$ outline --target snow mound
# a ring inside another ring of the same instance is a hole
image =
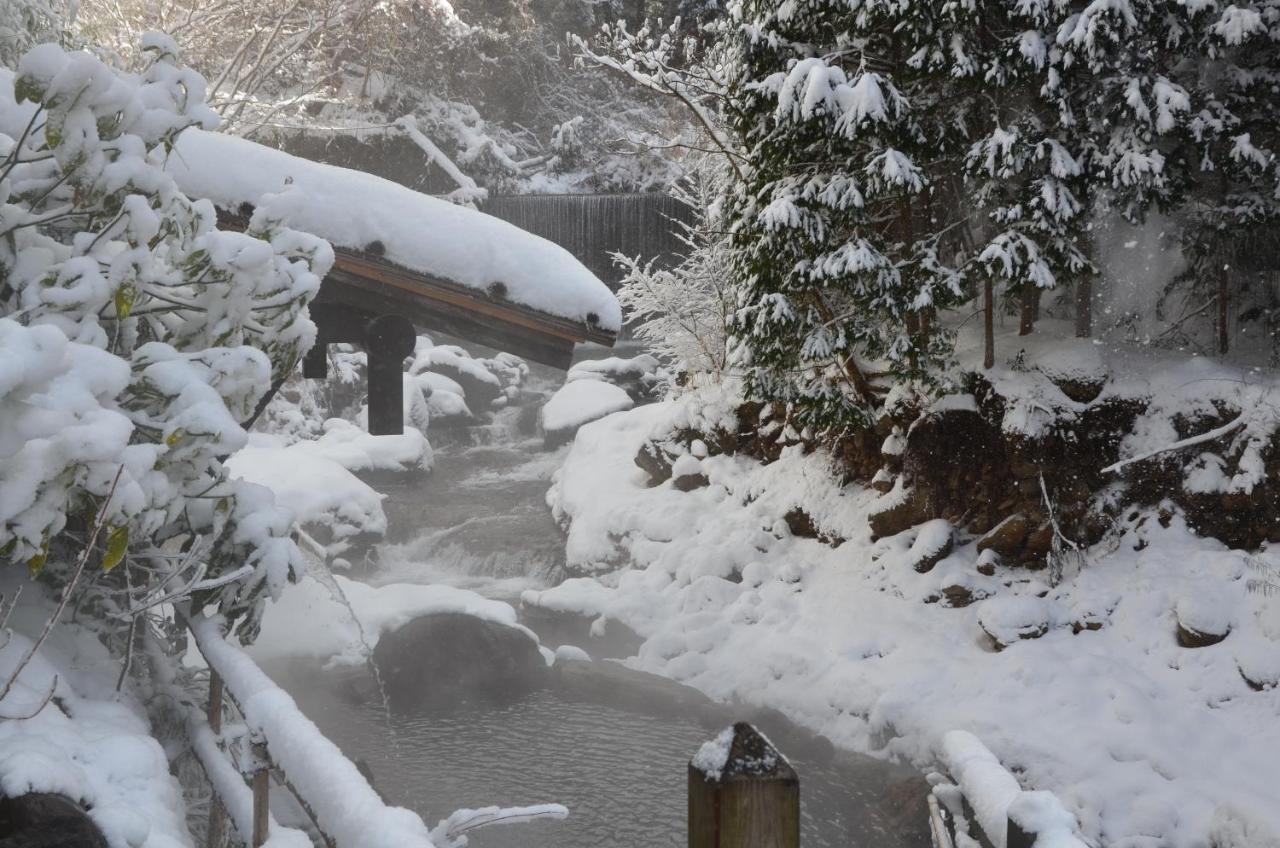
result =
[[[1182,627],[1199,634],[1211,636],[1222,636],[1227,634],[1235,624],[1237,601],[1235,596],[1214,586],[1198,586],[1195,591],[1184,594],[1177,599],[1175,610],[1178,621]]]
[[[169,761],[160,742],[151,735],[147,719],[135,700],[114,691],[120,661],[110,656],[94,634],[64,620],[25,667],[0,706],[6,720],[0,721],[0,794],[11,798],[30,792],[59,793],[83,805],[111,844],[159,848],[188,844],[181,787],[170,771]],[[34,603],[15,608],[0,656],[0,680],[9,680],[22,657],[33,647],[31,639],[40,629],[51,605]],[[11,577],[2,588],[4,597],[12,597],[16,587]],[[24,602],[41,589],[32,583],[24,588]],[[54,697],[39,709],[55,680]]]
[[[287,448],[267,447],[246,447],[227,460],[229,476],[268,488],[275,494],[276,502],[293,512],[297,521],[305,525],[317,525],[328,528],[337,542],[364,533],[383,534],[388,524],[382,506],[383,496],[359,479],[341,464],[310,449],[296,445]]]
[[[547,401],[542,410],[543,429],[549,434],[568,434],[587,423],[604,417],[612,413],[630,409],[635,403],[625,390],[608,383],[591,380],[583,380],[568,383],[560,389]]]
[[[387,260],[408,269],[447,280],[485,293],[501,285],[508,299],[528,307],[571,320],[597,323],[603,329],[616,332],[621,324],[621,306],[608,288],[565,249],[494,217],[423,194],[370,174],[303,159],[241,138],[191,128],[180,135],[168,166],[183,193],[210,200],[221,207],[236,212],[246,203],[288,226],[326,239],[338,247],[361,251],[378,242]]]
[[[1109,373],[1106,363],[1097,345],[1088,340],[1073,340],[1061,340],[1044,344],[1034,351],[1035,367],[1050,380],[1056,384],[1070,383],[1086,385],[1099,384],[1106,381]]]
[[[735,731],[732,725],[723,730],[714,738],[702,744],[692,759],[691,764],[711,780],[719,780],[722,776],[728,761]]]
[[[660,364],[656,357],[649,354],[642,354],[633,358],[612,357],[596,360],[584,360],[573,365],[568,372],[567,382],[585,379],[606,380],[638,380],[657,371]]]
[[[1059,606],[1045,599],[1032,596],[1002,596],[983,601],[979,610],[978,619],[980,625],[1000,646],[1009,646],[1021,640],[1038,638],[1058,623],[1062,617]]]

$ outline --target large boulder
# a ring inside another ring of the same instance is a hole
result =
[[[547,673],[546,664],[534,638],[524,629],[460,613],[442,613],[420,617],[381,637],[374,651],[373,660],[391,704],[397,708],[438,708],[478,700],[504,701],[521,695],[539,683]]]
[[[0,798],[0,848],[108,848],[108,842],[84,809],[73,801],[61,795],[48,793],[30,793],[14,797]]]

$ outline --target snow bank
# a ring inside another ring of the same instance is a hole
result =
[[[548,494],[548,503],[568,533],[566,559],[573,569],[601,575],[523,594],[524,603],[622,622],[645,640],[629,665],[692,685],[715,698],[777,709],[842,746],[936,768],[939,742],[948,730],[977,734],[1025,786],[1053,792],[1094,843],[1203,848],[1214,828],[1242,830],[1244,825],[1213,824],[1224,802],[1251,811],[1246,833],[1280,833],[1280,814],[1273,797],[1280,778],[1280,690],[1272,682],[1280,652],[1280,603],[1244,589],[1251,573],[1241,553],[1193,535],[1176,514],[1165,528],[1148,513],[1121,518],[1122,545],[1090,551],[1089,565],[1049,588],[1043,574],[1010,569],[996,578],[979,575],[973,541],[957,538],[954,552],[926,574],[912,568],[914,532],[870,542],[867,518],[876,494],[832,479],[829,455],[789,447],[768,466],[740,456],[709,456],[700,463],[711,485],[685,493],[666,483],[654,487],[632,461],[641,444],[689,426],[721,425],[731,404],[686,392],[680,398],[609,416],[581,428]],[[1178,602],[1211,589],[1230,610],[1206,610],[1234,624],[1222,643],[1198,649],[1179,648],[1176,635]],[[848,540],[838,547],[789,534],[781,516],[802,507],[822,531]],[[959,609],[932,602],[950,585],[966,585],[993,598]],[[992,652],[981,622],[1012,638],[1005,650]]]
[[[243,203],[257,206],[288,226],[329,240],[334,246],[362,251],[379,241],[387,261],[487,293],[500,283],[508,300],[574,321],[596,321],[603,329],[617,332],[621,323],[621,308],[611,291],[565,249],[489,215],[417,192],[387,180],[360,172],[307,160],[237,137],[190,128],[181,134],[168,166],[181,190],[235,212]]]
[[[113,846],[144,848],[178,848],[189,845],[182,793],[161,744],[151,735],[144,709],[130,697],[114,692],[120,665],[92,634],[65,620],[52,633],[0,705],[0,783],[0,794],[11,797],[31,792],[57,792],[90,808],[88,813]],[[23,589],[23,603],[7,622],[12,630],[0,651],[0,682],[10,678],[52,605],[32,602],[42,588],[29,582]],[[22,578],[13,573],[4,582],[2,596],[10,599]],[[55,697],[30,719],[18,718],[36,712],[57,677]]]

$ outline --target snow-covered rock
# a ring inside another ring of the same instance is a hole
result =
[[[581,426],[616,412],[629,409],[635,404],[632,398],[622,389],[609,383],[592,380],[582,380],[566,384],[553,395],[542,408],[542,426],[548,446],[555,446],[570,440]]]
[[[595,360],[583,360],[573,365],[567,374],[566,381],[597,380],[614,384],[626,390],[637,403],[653,400],[660,391],[665,379],[658,359],[650,354],[641,354],[632,358],[611,357]]]

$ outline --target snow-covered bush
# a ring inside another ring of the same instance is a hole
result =
[[[140,74],[121,74],[90,55],[43,43],[22,57],[16,73],[0,69],[0,421],[0,554],[58,581],[70,552],[80,549],[99,515],[102,571],[128,560],[127,593],[110,596],[125,615],[181,565],[192,572],[165,588],[207,589],[196,600],[220,605],[232,618],[251,612],[263,588],[277,593],[299,560],[289,534],[294,520],[261,488],[229,481],[221,459],[246,443],[244,428],[271,383],[286,376],[315,337],[306,307],[333,259],[329,245],[256,215],[245,234],[217,230],[213,205],[183,196],[164,169],[176,136],[189,126],[212,128],[217,119],[205,104],[205,80],[178,64],[172,40],[154,33],[143,38],[151,62]]]
[[[673,188],[673,195],[688,206],[692,214],[691,221],[681,221],[679,237],[688,250],[682,262],[668,270],[641,263],[639,259],[616,254],[615,261],[627,273],[617,294],[637,337],[645,341],[652,351],[681,370],[717,374],[724,370],[727,358],[727,329],[734,306],[728,263],[728,240],[717,220],[715,201],[723,192],[729,175],[720,160],[707,157],[691,170],[687,179]]]

